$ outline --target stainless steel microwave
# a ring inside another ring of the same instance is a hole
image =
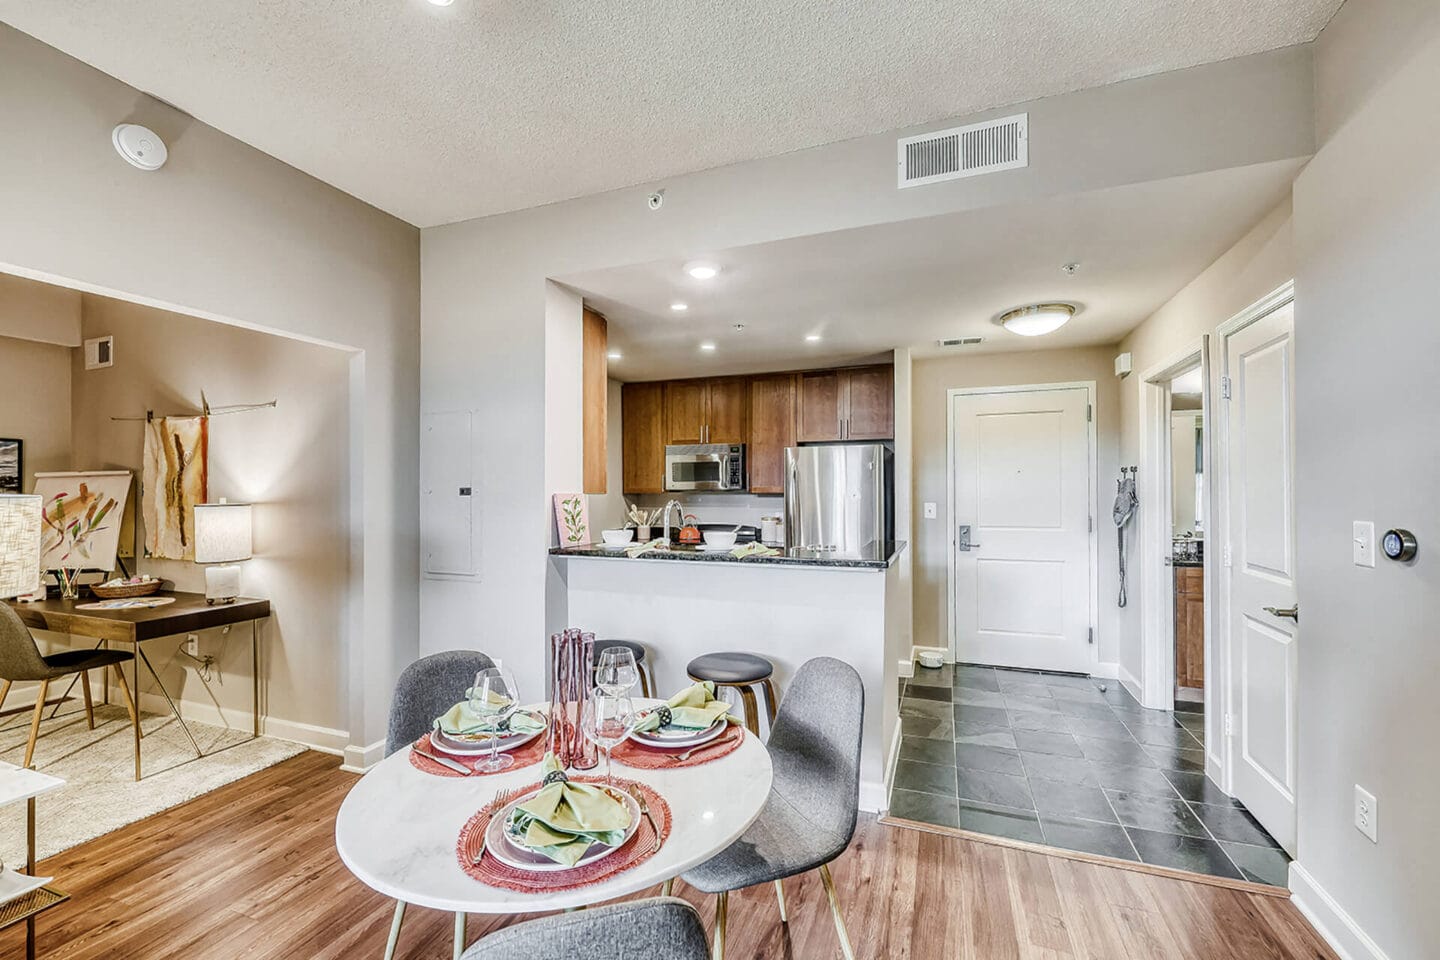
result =
[[[700,444],[696,445],[673,445],[665,447],[665,491],[744,491],[747,487],[744,445]]]

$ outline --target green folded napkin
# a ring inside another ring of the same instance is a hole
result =
[[[656,538],[646,542],[640,543],[633,543],[625,548],[625,552],[627,556],[633,558],[648,552],[656,551],[669,548],[669,543],[662,538]]]
[[[777,556],[781,554],[780,550],[765,545],[756,540],[730,550],[730,554],[734,557],[741,559],[753,556]]]
[[[456,704],[434,722],[434,726],[447,735],[458,736],[489,734],[494,732],[493,717],[484,715],[474,709],[470,702],[468,689],[466,699]],[[518,710],[509,718],[508,731],[517,734],[530,734],[544,729],[545,723],[526,710]]]
[[[695,683],[669,698],[666,705],[669,715],[668,725],[689,729],[707,729],[720,717],[729,714],[729,704],[714,698],[715,684],[709,680]],[[642,732],[650,732],[658,729],[665,724],[664,711],[656,707],[650,710],[635,725],[633,729]]]
[[[573,866],[596,841],[612,846],[621,842],[630,824],[630,814],[626,806],[597,784],[571,783],[563,779],[563,771],[553,753],[546,753],[542,767],[547,783],[534,797],[511,811],[506,827],[508,836],[529,849],[563,865]]]

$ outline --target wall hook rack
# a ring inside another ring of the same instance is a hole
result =
[[[267,402],[224,405],[211,407],[202,390],[202,416],[216,416],[277,407],[278,400],[274,399]],[[155,416],[154,411],[149,410],[142,416],[114,416],[110,417],[111,422],[134,421],[141,421],[148,422],[153,421]],[[184,414],[172,414],[171,416],[192,416],[196,414],[186,413]]]

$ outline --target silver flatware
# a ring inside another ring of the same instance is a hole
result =
[[[511,788],[499,792],[486,806],[483,810],[490,812],[493,817],[521,792],[518,788]],[[483,859],[486,851],[486,839],[488,835],[488,823],[486,829],[481,832],[479,849],[472,858],[472,865],[479,865]]]
[[[694,747],[686,751],[675,756],[675,762],[684,762],[694,755],[702,752],[708,749],[715,748],[728,744],[727,735],[723,735],[712,740]]]
[[[649,810],[648,805],[643,793],[639,788],[635,788],[628,791],[635,800],[642,815],[650,825],[656,837],[657,847],[659,842],[660,834],[659,828]]]
[[[422,756],[463,775],[468,776],[475,774],[475,770],[461,763],[425,750],[417,746],[413,746],[414,751]]]

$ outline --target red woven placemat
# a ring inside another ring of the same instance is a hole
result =
[[[744,741],[747,732],[741,724],[731,724],[730,729],[720,736],[699,748],[685,760],[679,760],[686,750],[664,750],[652,748],[630,740],[612,749],[612,759],[627,766],[642,769],[669,769],[701,765],[722,758],[737,749]]]
[[[472,878],[488,885],[526,893],[572,889],[596,884],[648,860],[660,848],[649,820],[642,815],[639,827],[633,837],[618,851],[587,865],[566,870],[539,872],[520,870],[508,866],[488,853],[477,866],[473,861],[494,812],[488,804],[469,819],[459,833],[456,851],[460,867]],[[671,831],[672,821],[670,808],[662,796],[652,788],[636,781],[617,778],[613,782],[617,788],[641,793],[645,798],[650,814],[659,830],[661,844]],[[570,777],[571,783],[604,783],[602,777]],[[538,782],[524,788],[519,796],[537,789],[542,785]]]
[[[515,762],[508,768],[494,773],[502,773],[537,764],[544,758],[546,737],[542,734],[528,744],[508,752]],[[425,773],[443,777],[459,778],[466,776],[421,755],[413,749],[408,753],[411,765]],[[488,758],[488,754],[480,756],[463,756],[450,754],[434,746],[430,734],[426,733],[414,746],[474,769],[474,765]],[[479,776],[492,775],[487,771],[476,769],[475,774]]]

